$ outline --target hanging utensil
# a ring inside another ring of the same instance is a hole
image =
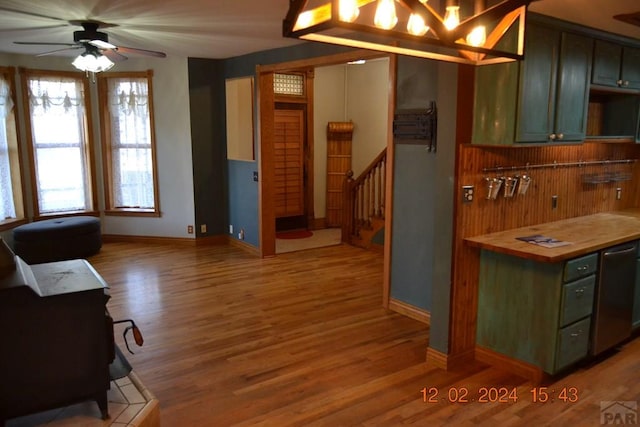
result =
[[[495,200],[497,197],[500,191],[501,187],[503,183],[503,179],[499,178],[488,178],[486,179],[490,180],[489,187],[489,194],[487,198],[490,200]]]
[[[530,176],[525,174],[520,177],[519,182],[518,191],[518,195],[525,195],[529,187],[531,181],[531,177]]]
[[[509,177],[503,178],[504,180],[504,197],[507,198],[512,198],[515,192],[516,187],[518,182],[518,176],[514,176],[516,177]]]

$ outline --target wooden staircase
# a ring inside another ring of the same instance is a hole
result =
[[[365,248],[372,248],[372,238],[384,227],[386,168],[386,147],[359,176],[353,180],[353,171],[347,171],[344,183],[344,209],[342,227],[342,241],[349,244]]]

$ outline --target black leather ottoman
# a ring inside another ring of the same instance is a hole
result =
[[[13,230],[14,252],[29,264],[33,264],[83,258],[98,253],[101,247],[101,233],[100,220],[94,217],[86,216],[78,216],[45,220],[34,222],[17,227]]]

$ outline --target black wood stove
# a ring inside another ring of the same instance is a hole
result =
[[[7,419],[64,406],[86,400],[96,400],[103,418],[108,418],[107,393],[110,385],[109,364],[114,358],[113,322],[106,308],[109,297],[106,284],[100,276],[86,260],[76,260],[39,264],[29,266],[11,252],[0,238],[0,336],[2,340],[2,349],[0,353],[0,426]]]

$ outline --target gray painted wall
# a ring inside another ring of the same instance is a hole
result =
[[[456,66],[417,58],[398,57],[397,109],[427,108],[432,100],[437,102],[438,118],[437,151],[429,153],[423,145],[395,144],[395,149],[391,276],[391,297],[401,301],[431,312],[431,329],[430,346],[445,349],[448,345],[448,321],[451,274],[451,256],[453,221],[453,185],[455,150]]]
[[[219,96],[220,91],[224,91],[224,63],[219,60],[206,60],[189,58],[188,63],[193,169],[195,216],[195,230],[198,237],[209,235],[218,235],[226,233],[228,218],[228,183],[226,166],[225,107],[224,99]],[[201,233],[200,224],[207,224],[207,233]]]

